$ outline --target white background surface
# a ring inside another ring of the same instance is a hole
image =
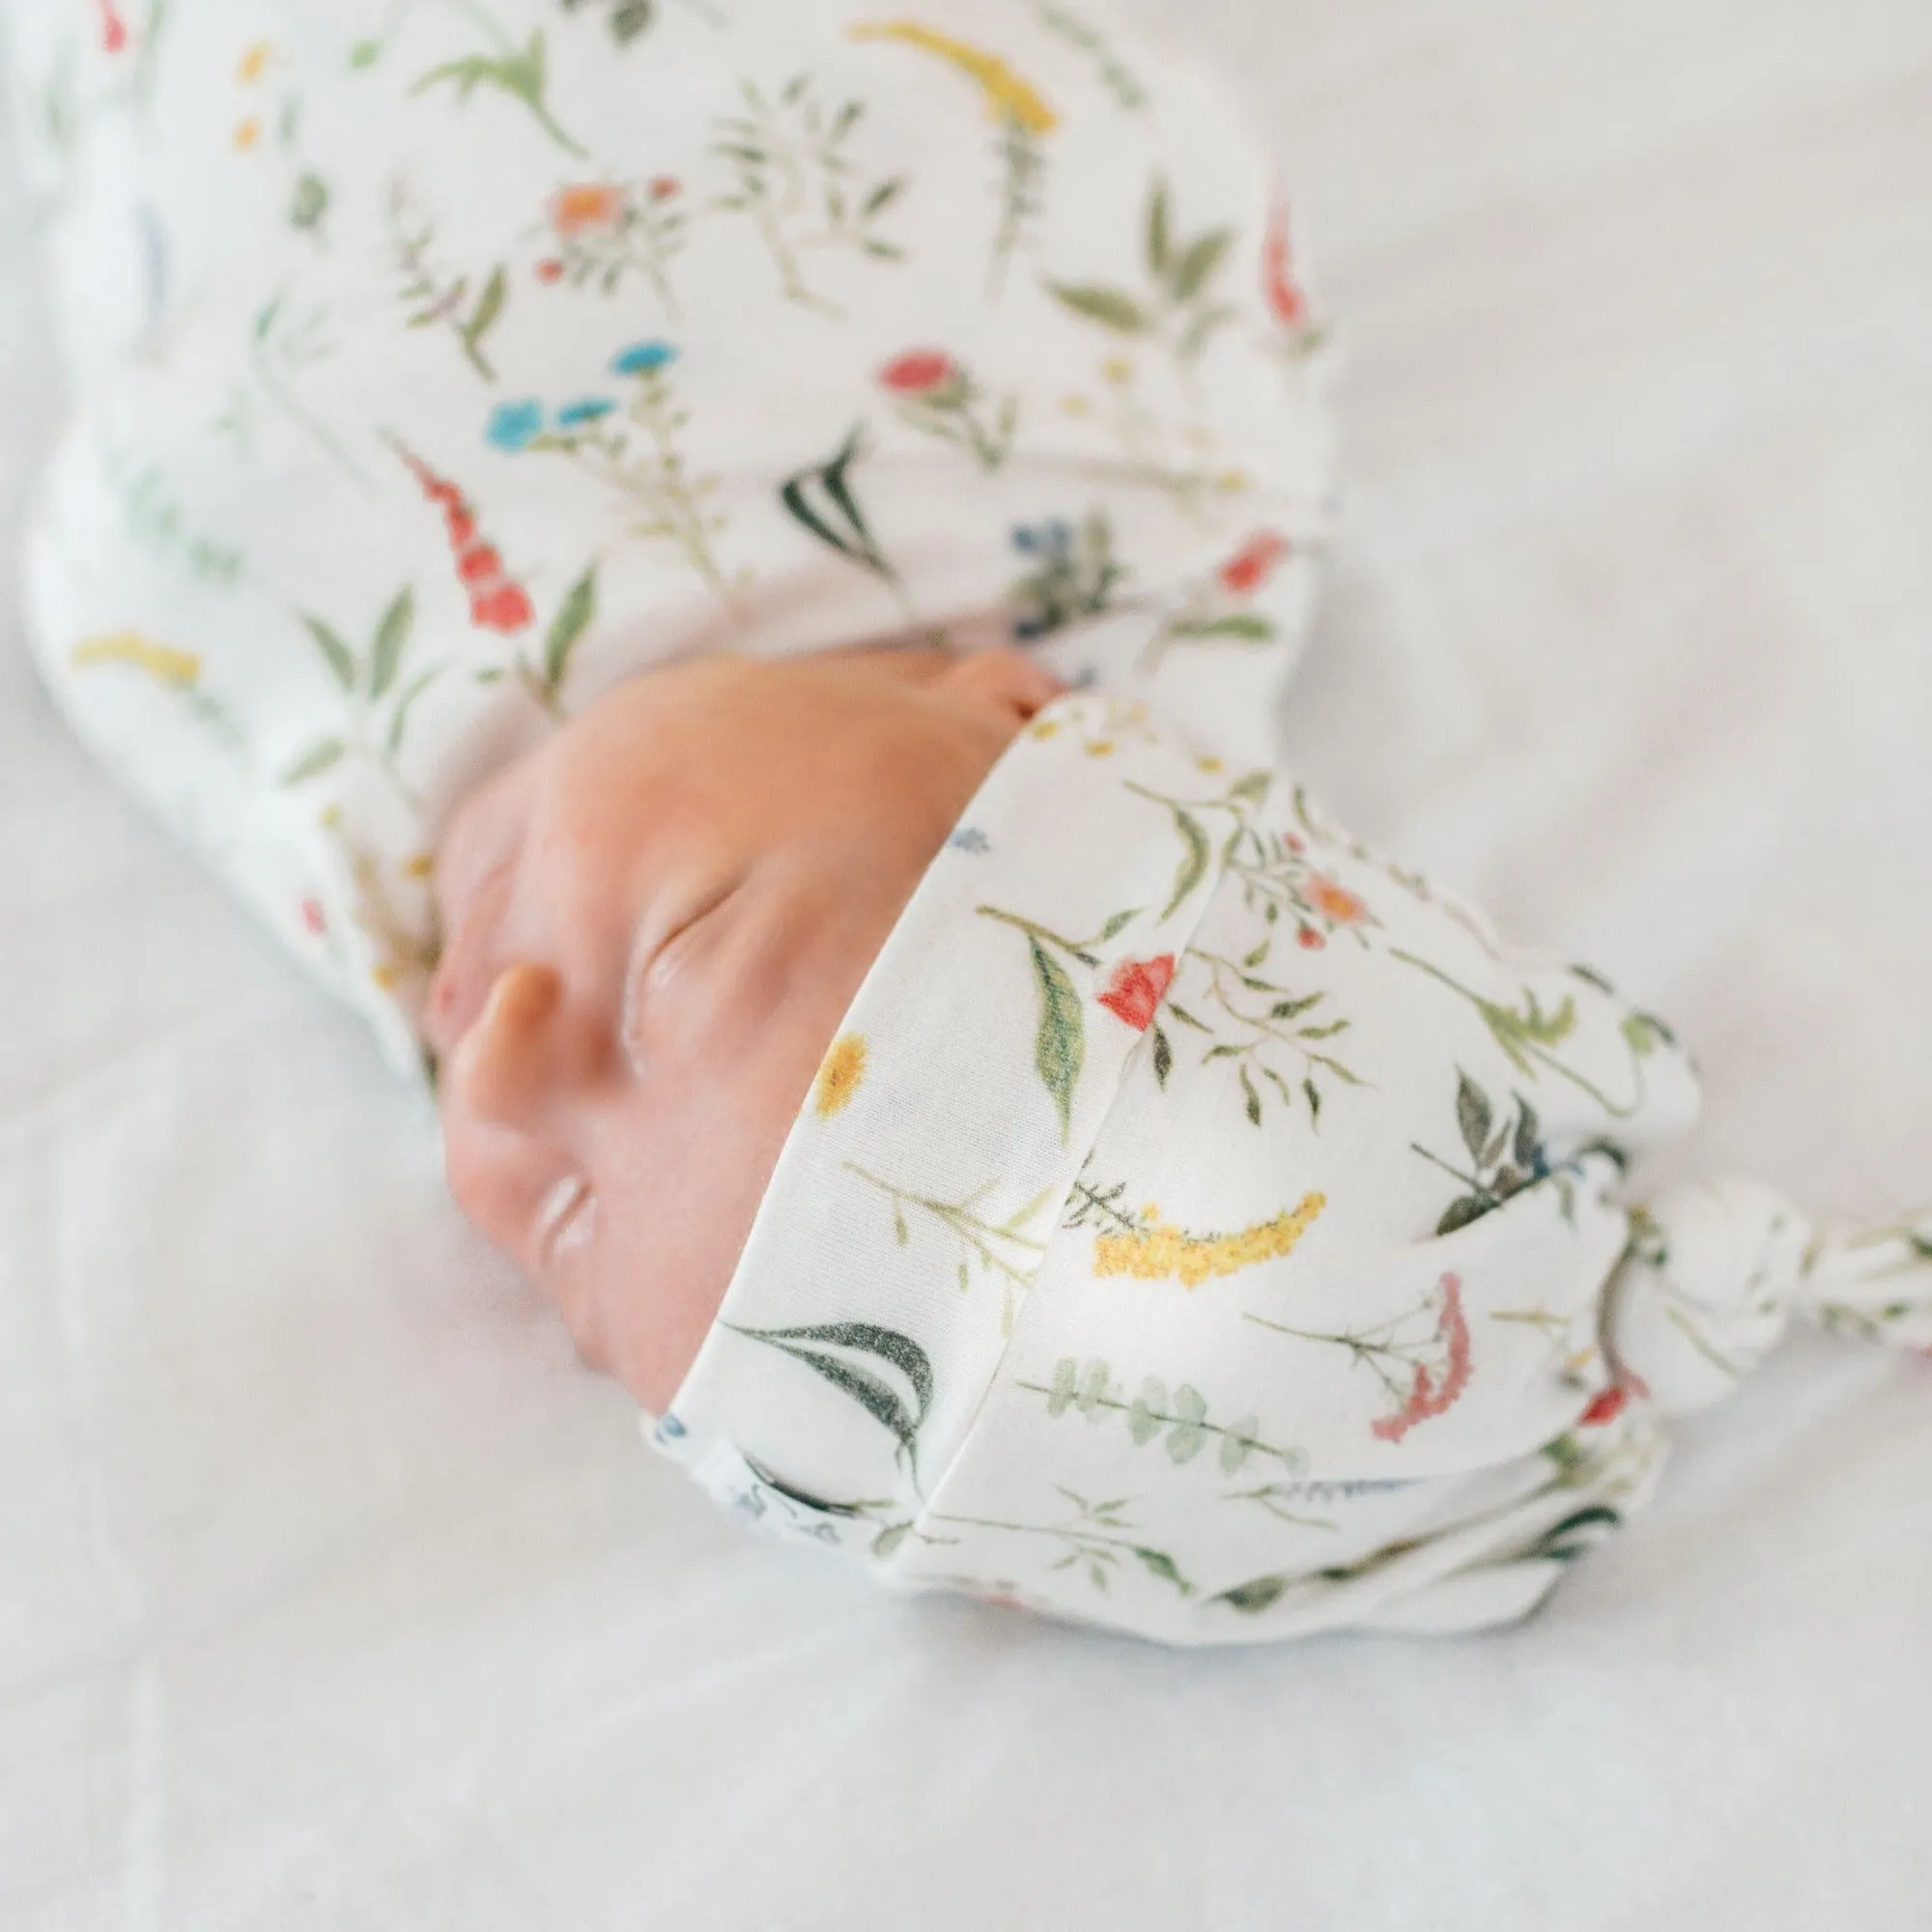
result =
[[[89,769],[48,713],[5,616],[0,634],[0,1925],[13,1928],[638,1928],[1473,1931],[1835,1932],[1932,1925],[1932,1369],[1807,1339],[1686,1437],[1662,1500],[1521,1633],[1467,1643],[1334,1640],[1262,1654],[1171,1656],[954,1604],[903,1605],[814,1559],[747,1539],[639,1447],[627,1404],[576,1371],[555,1326],[444,1205],[428,1117],[223,896]],[[1336,810],[1490,900],[1508,929],[1589,956],[1679,1021],[1702,1056],[1712,1097],[1688,1164],[1746,1167],[1824,1208],[1872,1211],[1932,1193],[1932,14],[1924,0],[1193,0],[1184,11],[1239,58],[1282,145],[1329,300],[1350,326],[1348,511],[1293,739]],[[0,176],[0,527],[14,527],[57,403],[19,194]]]

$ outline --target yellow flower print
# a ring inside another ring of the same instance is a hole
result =
[[[272,43],[267,41],[258,41],[247,47],[238,64],[237,78],[241,85],[251,85],[261,78],[273,55]]]
[[[259,144],[262,128],[259,119],[249,116],[238,125],[233,137],[233,144],[238,152],[249,153]]]
[[[862,1083],[867,1066],[867,1049],[864,1037],[846,1033],[835,1040],[822,1061],[813,1088],[813,1107],[820,1118],[831,1119],[849,1104]]]
[[[1033,135],[1045,135],[1058,125],[1058,116],[1041,96],[998,57],[956,39],[911,21],[856,22],[848,32],[854,41],[897,41],[934,54],[957,68],[981,88],[993,119],[1009,121]]]
[[[197,685],[203,664],[199,655],[157,642],[129,630],[97,637],[77,642],[70,651],[70,664],[76,669],[114,663],[141,670],[158,682],[175,689],[187,690]]]
[[[1148,1281],[1177,1278],[1190,1291],[1210,1277],[1227,1276],[1263,1262],[1288,1256],[1327,1204],[1323,1193],[1310,1192],[1292,1209],[1234,1234],[1197,1236],[1158,1218],[1158,1211],[1151,1204],[1142,1211],[1143,1226],[1129,1233],[1102,1236],[1095,1240],[1093,1268],[1095,1277],[1125,1276]]]

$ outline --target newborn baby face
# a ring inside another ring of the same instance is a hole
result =
[[[870,653],[772,664],[716,660],[668,668],[620,686],[467,801],[445,837],[436,869],[448,944],[425,1011],[424,1034],[443,1062],[440,1094],[451,1188],[466,1211],[559,1306],[582,1353],[655,1410],[667,1407],[717,1311],[783,1141],[842,1014],[923,873],[1002,751],[1059,687],[1019,654],[1000,649],[954,661],[927,653]]]

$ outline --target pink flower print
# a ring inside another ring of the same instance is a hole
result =
[[[927,396],[960,382],[963,373],[956,362],[945,352],[931,349],[915,349],[904,353],[883,366],[877,374],[882,386],[895,394],[916,397]]]
[[[1284,200],[1276,199],[1263,250],[1263,289],[1269,310],[1285,327],[1300,332],[1309,326],[1311,305],[1293,273],[1288,208]]]
[[[675,176],[660,175],[651,180],[648,185],[648,191],[652,200],[661,202],[674,197],[681,192],[681,183]]]
[[[1163,954],[1145,961],[1124,960],[1116,967],[1104,990],[1098,996],[1098,1002],[1135,1031],[1146,1032],[1174,978],[1175,962],[1173,954]]]
[[[100,21],[101,43],[104,51],[112,55],[124,51],[128,44],[129,31],[116,5],[116,0],[97,0],[97,7]]]
[[[304,928],[311,936],[319,938],[327,935],[327,923],[325,909],[318,898],[306,895],[299,903],[299,913]]]
[[[1296,940],[1299,947],[1310,951],[1322,950],[1326,944],[1325,937],[1312,926],[1302,925],[1297,929]]]
[[[1395,1414],[1376,1419],[1371,1432],[1380,1440],[1398,1444],[1416,1424],[1442,1415],[1458,1401],[1467,1385],[1472,1372],[1469,1329],[1462,1305],[1460,1277],[1446,1272],[1437,1284],[1441,1298],[1435,1339],[1445,1345],[1445,1355],[1439,1382],[1427,1362],[1418,1362],[1413,1366],[1411,1388],[1401,1408]]]
[[[550,257],[542,260],[537,264],[534,272],[539,281],[548,286],[561,282],[566,272],[566,266],[560,259]]]
[[[1263,529],[1251,535],[1218,572],[1220,583],[1229,596],[1250,597],[1266,582],[1290,549],[1289,540],[1276,530]]]

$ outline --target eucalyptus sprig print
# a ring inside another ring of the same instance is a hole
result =
[[[1132,1505],[1133,1497],[1092,1501],[1061,1484],[1053,1487],[1073,1505],[1072,1514],[1061,1523],[1036,1524],[930,1511],[926,1520],[991,1529],[1023,1536],[1049,1538],[1061,1545],[1064,1554],[1050,1567],[1055,1571],[1081,1569],[1095,1591],[1107,1592],[1130,1556],[1149,1576],[1174,1588],[1182,1598],[1195,1595],[1195,1586],[1184,1577],[1172,1554],[1142,1543],[1122,1512]]]
[[[907,185],[904,175],[865,175],[850,152],[851,139],[863,121],[865,102],[850,97],[835,107],[821,98],[812,76],[800,72],[772,99],[752,79],[741,81],[741,110],[719,118],[711,151],[732,171],[733,184],[713,205],[751,219],[772,259],[785,298],[835,317],[843,313],[839,305],[814,291],[804,276],[803,258],[815,251],[838,250],[881,262],[900,262],[905,250],[879,228]]]
[[[1237,1474],[1253,1456],[1273,1462],[1293,1476],[1305,1472],[1308,1460],[1303,1449],[1273,1444],[1262,1437],[1260,1417],[1251,1413],[1226,1424],[1210,1421],[1208,1400],[1193,1385],[1181,1382],[1171,1391],[1163,1380],[1150,1375],[1130,1400],[1106,1360],[1066,1356],[1057,1361],[1051,1385],[1020,1380],[1016,1386],[1045,1398],[1046,1413],[1056,1418],[1074,1412],[1093,1423],[1114,1415],[1123,1419],[1129,1437],[1138,1448],[1160,1442],[1172,1463],[1185,1465],[1213,1444],[1222,1475]]]
[[[1232,226],[1219,226],[1185,235],[1177,228],[1168,182],[1156,175],[1150,186],[1144,211],[1142,247],[1147,279],[1134,291],[1113,283],[1047,280],[1047,289],[1065,307],[1125,341],[1161,346],[1184,373],[1195,362],[1217,331],[1237,318],[1236,306],[1217,298],[1216,286],[1236,238]]]
[[[446,328],[474,371],[488,383],[496,383],[497,373],[486,353],[487,339],[502,316],[509,291],[506,269],[498,262],[477,287],[469,273],[448,274],[439,270],[433,257],[438,226],[432,217],[412,212],[405,185],[399,180],[390,185],[389,218],[396,271],[400,279],[399,298],[409,311],[407,327],[411,329]]]

